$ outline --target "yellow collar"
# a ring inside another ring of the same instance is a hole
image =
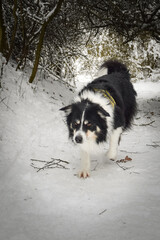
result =
[[[109,100],[113,108],[115,107],[116,103],[114,99],[107,90],[102,89],[98,89],[94,88],[94,91],[97,92],[101,93],[101,94]]]

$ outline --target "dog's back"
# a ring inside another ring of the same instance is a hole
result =
[[[136,96],[137,94],[133,87],[133,86],[130,80],[130,74],[126,66],[123,64],[117,61],[110,60],[105,62],[104,62],[102,66],[100,68],[100,73],[102,73],[102,75],[94,80],[90,83],[82,90],[80,94],[87,89],[94,91],[99,89],[99,91],[104,90],[108,92],[114,100],[116,104],[115,105],[115,128],[120,124],[119,121],[125,122],[124,123],[124,130],[130,128],[131,124],[133,118],[136,113],[137,106],[136,103]]]

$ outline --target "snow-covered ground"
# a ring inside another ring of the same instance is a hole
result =
[[[28,85],[26,74],[16,71],[9,65],[5,67],[2,82],[3,89],[0,90],[0,240],[62,240],[66,239],[91,240],[158,240],[160,236],[160,135],[160,82],[155,83],[147,82],[139,82],[134,85],[138,93],[139,110],[132,130],[123,134],[119,150],[118,160],[123,159],[127,156],[133,160],[126,163],[118,163],[107,160],[106,156],[107,144],[99,156],[93,156],[91,177],[87,179],[80,179],[76,176],[80,159],[78,150],[68,139],[67,129],[64,123],[63,115],[58,109],[64,105],[71,102],[74,93],[62,84],[48,79],[41,79],[37,84]],[[51,161],[51,158],[61,159],[70,163],[60,162],[66,168],[59,168],[45,169],[38,172],[31,165],[43,167],[45,163],[31,160],[31,159]]]

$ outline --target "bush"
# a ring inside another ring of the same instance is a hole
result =
[[[141,36],[133,41],[127,42],[123,42],[125,41],[123,37],[119,36],[114,33],[110,31],[103,31],[90,40],[83,51],[87,58],[78,59],[81,65],[77,71],[77,75],[78,74],[85,71],[89,71],[91,76],[93,76],[99,67],[102,63],[104,61],[108,59],[117,59],[121,61],[126,64],[130,71],[131,75],[133,81],[140,80],[150,79],[153,81],[159,80],[158,75],[160,64],[160,46],[155,40],[148,36]]]

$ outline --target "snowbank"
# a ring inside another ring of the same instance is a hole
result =
[[[159,135],[160,125],[159,121],[160,113],[160,83],[140,82],[135,84],[138,95],[139,110],[132,130],[123,134],[118,157],[119,161],[129,155],[132,161],[125,163],[118,163],[107,160],[105,154],[107,149],[107,145],[99,156],[93,156],[91,177],[85,180],[77,178],[76,174],[79,166],[79,153],[77,148],[68,140],[68,136],[62,113],[59,112],[59,108],[70,103],[74,93],[62,84],[49,79],[45,80],[41,79],[34,85],[27,84],[27,74],[20,72],[15,72],[10,64],[4,71],[0,96],[0,176],[1,180],[0,187],[0,208],[1,216],[0,221],[1,239],[14,240],[55,240],[70,239],[121,240],[144,240],[159,239],[160,233],[159,223],[160,219],[160,177],[159,173],[160,165],[159,157],[160,151],[160,140]],[[46,169],[39,171],[31,166],[31,159],[50,161],[52,157],[69,162],[67,169],[63,168]]]

